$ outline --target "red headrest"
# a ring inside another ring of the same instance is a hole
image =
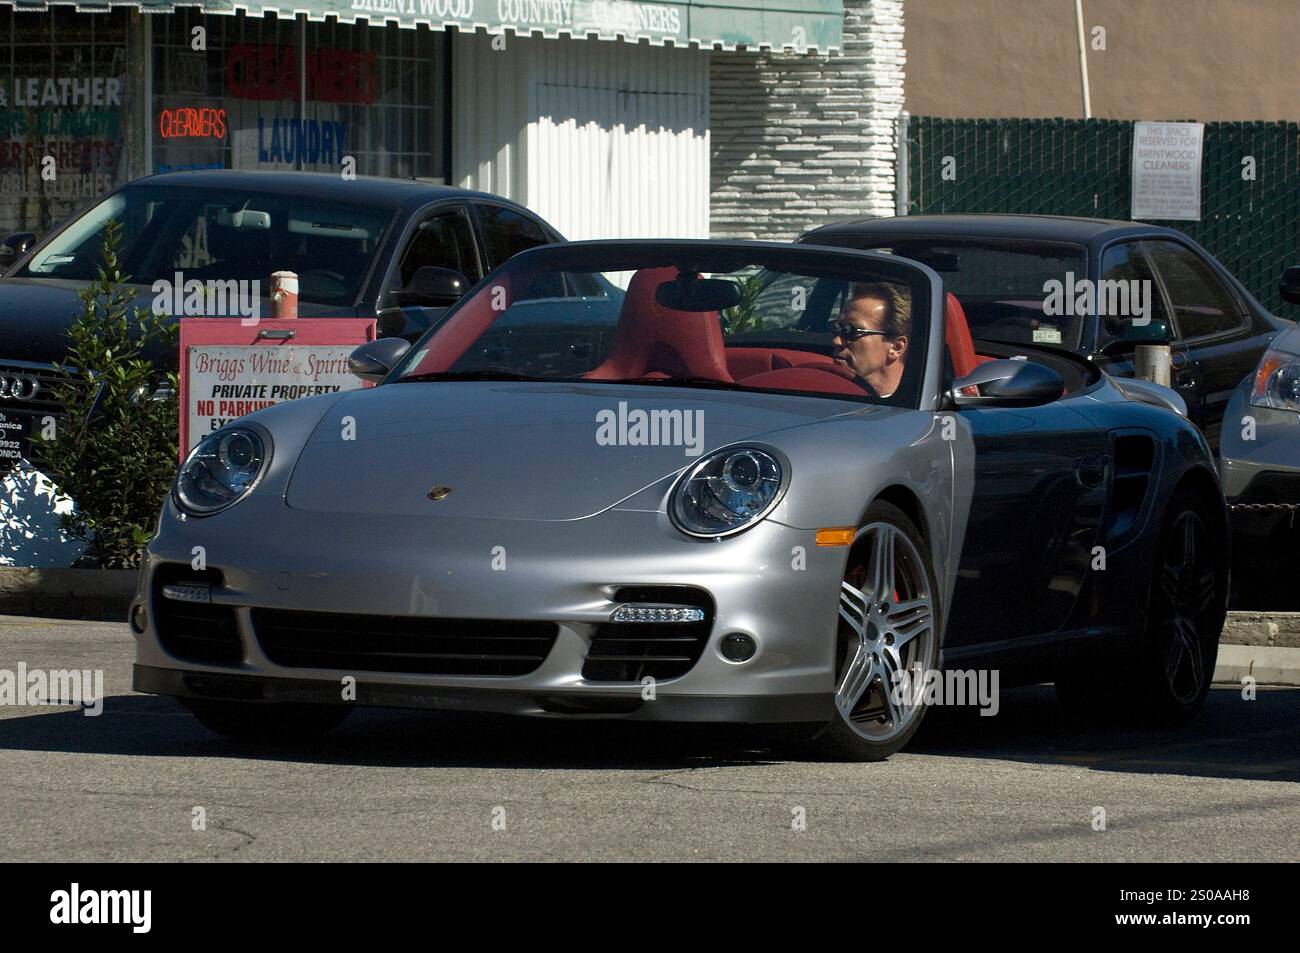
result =
[[[959,378],[968,375],[977,367],[979,362],[975,353],[973,341],[963,308],[957,298],[950,291],[945,298],[945,342],[952,362],[954,375]]]
[[[584,376],[590,379],[632,379],[656,375],[702,377],[728,382],[733,380],[726,366],[725,348],[717,312],[687,312],[664,308],[655,299],[656,290],[662,282],[674,280],[678,274],[674,267],[638,270],[628,287],[609,356],[605,362]]]

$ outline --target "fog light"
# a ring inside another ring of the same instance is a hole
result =
[[[611,617],[611,621],[617,623],[691,623],[703,621],[705,617],[705,611],[698,607],[664,604],[626,604],[618,606]]]
[[[196,603],[210,603],[210,585],[206,584],[168,584],[163,587],[162,593],[165,598],[176,601]]]
[[[133,606],[130,613],[130,621],[131,627],[136,634],[141,634],[145,631],[147,623],[147,617],[144,604],[140,603]]]
[[[747,661],[753,657],[757,648],[755,640],[748,635],[740,633],[730,633],[723,638],[720,644],[720,653],[728,660],[734,662],[742,662]]]

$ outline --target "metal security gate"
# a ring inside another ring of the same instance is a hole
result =
[[[1058,214],[1128,220],[1133,122],[1121,120],[1015,119],[952,119],[911,116],[907,128],[908,192],[909,213],[982,212]],[[1300,262],[1300,124],[1280,122],[1206,123],[1202,167],[1202,219],[1196,222],[1157,222],[1182,230],[1213,253],[1267,308],[1291,318],[1276,290],[1282,268]]]

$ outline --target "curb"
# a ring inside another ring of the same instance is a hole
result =
[[[1221,638],[1221,644],[1270,647],[1300,648],[1300,612],[1230,611]]]
[[[135,589],[137,574],[135,570],[70,569],[66,568],[43,569],[0,567],[0,614],[34,616],[63,619],[83,619],[124,621]]]
[[[1220,648],[1214,675],[1214,684],[1240,687],[1243,679],[1249,676],[1254,678],[1258,686],[1272,686],[1300,687],[1300,648],[1223,644]]]

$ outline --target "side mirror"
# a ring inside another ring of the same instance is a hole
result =
[[[1294,265],[1284,269],[1279,282],[1279,289],[1282,299],[1291,303],[1300,304],[1300,266]]]
[[[1052,402],[1060,397],[1064,391],[1064,381],[1058,372],[1044,365],[1028,361],[1004,359],[989,361],[979,366],[970,374],[955,381],[948,395],[952,404],[958,407],[977,407],[982,406],[1013,407],[1036,406]]]
[[[355,349],[348,357],[349,370],[354,376],[371,383],[379,383],[397,364],[412,346],[402,337],[388,337],[369,342]]]
[[[461,298],[469,289],[469,283],[465,276],[455,270],[434,266],[422,266],[415,271],[406,285],[395,293],[396,302],[402,306],[449,306]]]
[[[1132,319],[1125,319],[1121,324],[1115,336],[1101,347],[1101,353],[1108,356],[1133,352],[1138,345],[1169,345],[1171,337],[1168,322],[1162,319],[1148,319],[1140,325]]]
[[[0,271],[4,270],[24,255],[34,245],[36,238],[35,234],[30,232],[19,232],[8,235],[0,245]]]

